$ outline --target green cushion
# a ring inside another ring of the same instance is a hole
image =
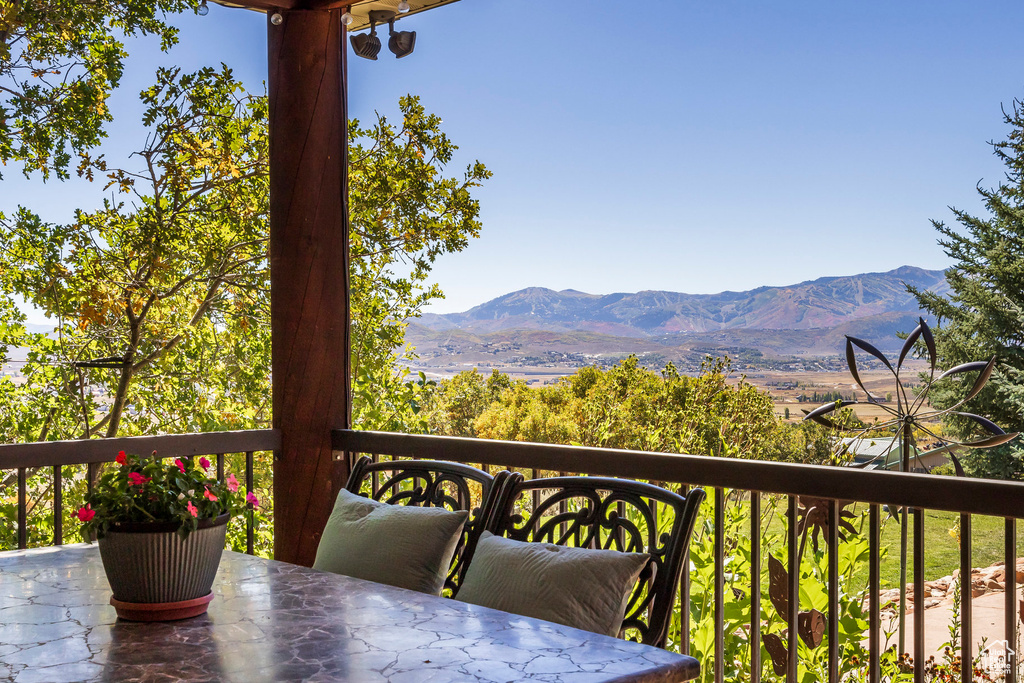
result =
[[[566,625],[612,636],[618,636],[630,594],[650,556],[646,554],[558,546],[546,543],[524,543],[484,532],[480,538],[463,582],[456,596],[457,600]]]
[[[469,513],[465,511],[454,512],[441,508],[391,505],[359,496],[343,489],[339,493],[318,547],[313,568],[436,595],[440,595],[453,555]]]

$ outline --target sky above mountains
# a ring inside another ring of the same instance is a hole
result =
[[[484,234],[464,252],[439,259],[434,278],[449,295],[432,312],[462,311],[509,291],[535,286],[600,293],[647,290],[710,293],[895,268],[906,263],[931,269],[948,266],[929,219],[950,220],[949,205],[981,213],[975,185],[995,186],[1003,172],[986,142],[1006,136],[999,107],[1024,96],[1023,2],[1007,0],[980,3],[909,0],[905,2],[704,2],[685,0],[661,3],[641,16],[628,2],[535,0],[464,0],[399,22],[401,29],[418,31],[415,53],[400,61],[385,52],[377,63],[350,57],[350,114],[361,119],[395,113],[400,95],[417,93],[461,149],[450,173],[479,158],[496,174],[479,192]],[[132,60],[112,107],[118,121],[104,152],[117,161],[142,143],[137,92],[149,83],[157,65],[177,64],[187,69],[226,62],[256,91],[266,77],[266,18],[258,13],[212,6],[207,17],[183,17],[180,45],[163,55],[149,38],[132,42]],[[8,167],[0,194],[0,211],[22,202],[52,221],[70,220],[75,207],[95,208],[104,197],[98,184],[25,181]]]

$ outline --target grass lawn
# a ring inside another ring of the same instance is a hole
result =
[[[925,579],[930,581],[950,574],[959,567],[960,557],[959,545],[949,532],[957,523],[960,517],[957,513],[929,510],[925,512],[924,533],[924,545]],[[1003,560],[1005,531],[1004,519],[984,516],[973,516],[971,528],[972,567],[986,567]],[[888,550],[882,564],[881,578],[883,586],[895,587],[899,585],[900,545],[900,520],[890,518],[884,523],[881,536],[882,547]],[[913,519],[909,518],[908,535],[908,582],[912,582],[913,560]],[[1024,545],[1018,532],[1017,539],[1017,556],[1021,558]],[[864,571],[865,582],[867,578],[867,567]]]

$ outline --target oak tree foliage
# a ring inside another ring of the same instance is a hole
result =
[[[166,15],[197,8],[195,0],[0,0],[0,163],[21,162],[25,175],[38,170],[45,179],[52,174],[64,179],[75,156],[88,166],[88,151],[97,146],[106,135],[104,126],[113,120],[106,101],[121,79],[127,54],[123,38],[141,35],[155,35],[165,51],[177,41],[177,30],[165,21]]]
[[[357,427],[409,432],[422,431],[426,426],[419,414],[420,394],[426,378],[412,382],[400,362],[412,359],[414,350],[404,345],[405,320],[418,316],[429,301],[444,296],[438,285],[427,282],[434,261],[439,255],[461,251],[480,233],[479,206],[471,191],[492,175],[479,160],[467,166],[460,177],[445,177],[444,172],[458,149],[441,130],[441,117],[427,113],[417,97],[407,96],[400,99],[401,123],[394,123],[381,114],[368,128],[355,119],[349,123],[350,167],[349,171],[353,370],[353,421]]]
[[[786,425],[775,414],[771,396],[741,378],[733,382],[728,359],[707,358],[696,377],[681,374],[671,363],[659,373],[643,368],[634,355],[609,368],[585,367],[551,384],[536,388],[493,371],[487,378],[475,370],[460,373],[427,389],[424,412],[431,432],[451,435],[611,448],[767,460],[825,463],[832,461],[829,431],[809,423]]]
[[[16,442],[267,427],[271,420],[268,239],[269,235],[267,97],[246,92],[226,67],[184,73],[177,69],[159,69],[155,84],[141,93],[148,136],[125,164],[116,166],[102,157],[90,158],[82,173],[97,182],[107,197],[98,211],[77,211],[70,223],[46,223],[28,206],[0,214],[0,363],[16,346],[28,352],[17,382],[0,376],[0,441]],[[400,124],[379,115],[370,127],[350,122],[351,255],[355,419],[362,428],[419,430],[418,395],[424,383],[409,382],[397,361],[413,351],[403,347],[405,320],[442,292],[427,281],[434,260],[442,254],[463,249],[480,230],[479,205],[470,192],[491,174],[477,161],[458,178],[445,174],[457,148],[440,130],[441,119],[426,112],[415,96],[399,102]],[[12,295],[42,310],[54,323],[53,333],[30,333]],[[265,470],[261,500],[270,484],[268,459]]]
[[[246,94],[227,69],[207,68],[192,74],[161,68],[156,84],[141,93],[148,136],[127,167],[111,167],[100,157],[89,167],[111,195],[97,211],[78,211],[68,224],[47,223],[25,206],[10,216],[0,216],[0,291],[17,294],[55,321],[55,334],[26,335],[21,345],[30,350],[17,412],[26,422],[13,425],[0,419],[0,431],[15,441],[213,430],[262,422],[268,416],[262,375],[269,344],[259,332],[267,313],[266,214],[267,179],[266,98]],[[100,359],[107,367],[88,367]]]
[[[246,93],[226,67],[182,75],[177,69],[160,69],[156,84],[142,93],[149,136],[128,167],[109,167],[103,158],[95,159],[89,169],[114,196],[93,212],[78,211],[70,224],[50,224],[26,207],[0,219],[0,291],[21,296],[56,322],[55,334],[25,334],[9,301],[5,327],[8,342],[31,349],[23,387],[15,393],[22,409],[3,413],[23,416],[21,422],[0,418],[0,429],[11,441],[260,427],[269,424],[269,331],[267,98]],[[402,125],[394,126],[382,115],[369,129],[351,121],[351,225],[356,412],[366,426],[379,428],[415,419],[415,397],[395,366],[407,319],[441,291],[426,281],[436,256],[463,249],[479,231],[478,204],[469,192],[490,174],[481,163],[473,163],[459,179],[443,175],[456,148],[440,130],[440,118],[426,113],[415,97],[401,99]],[[100,358],[108,367],[82,367]]]

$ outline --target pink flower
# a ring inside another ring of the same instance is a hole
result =
[[[187,505],[188,510],[193,517],[198,517],[198,510],[190,500]]]
[[[127,464],[127,457],[125,451],[121,450],[118,454],[115,460],[117,464],[122,466]]]
[[[209,460],[208,459],[204,457],[200,457],[199,462],[201,468],[205,470],[205,469],[209,468],[211,464]]]
[[[259,501],[253,492],[249,491],[246,497],[246,502],[250,504],[255,508],[259,506]]]
[[[84,522],[88,522],[92,520],[95,515],[95,511],[91,509],[91,505],[86,505],[77,511],[76,515],[80,521]]]
[[[146,477],[140,474],[141,473],[132,472],[127,475],[131,484],[134,485],[141,486],[151,480],[151,477]]]
[[[213,501],[217,501],[218,497],[215,495],[207,488],[204,493],[204,495],[208,500]]]
[[[176,459],[174,464],[178,467],[182,474],[185,474],[186,472],[183,462],[179,459]]]
[[[227,486],[229,491],[233,493],[237,491],[239,487],[239,483],[236,478],[234,474],[230,474],[227,479]]]

